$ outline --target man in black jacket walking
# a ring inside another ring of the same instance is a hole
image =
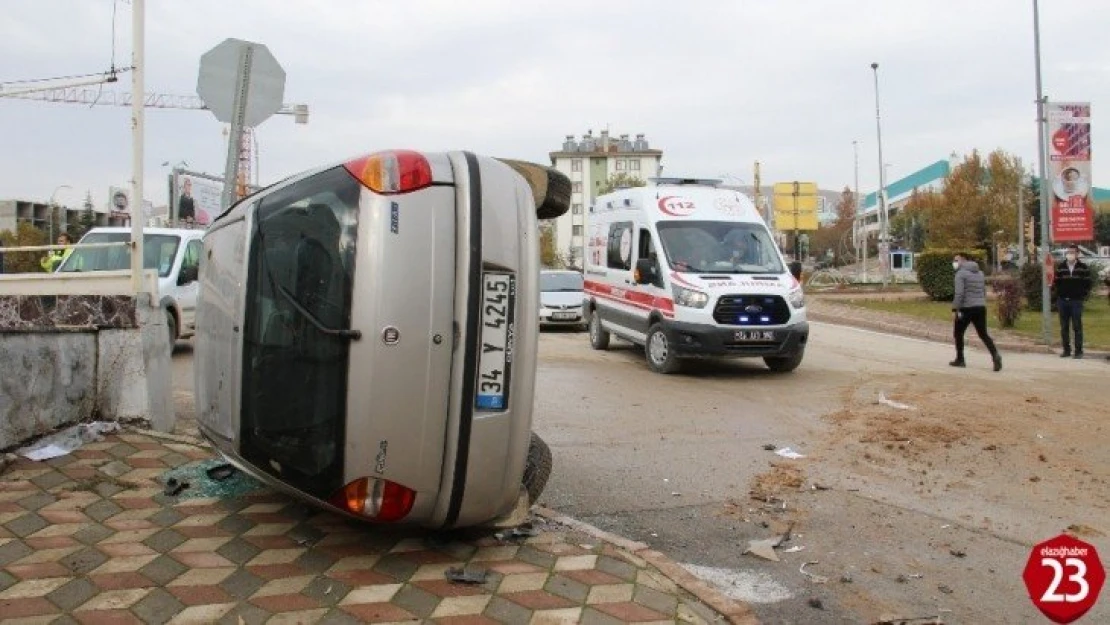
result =
[[[1078,258],[1078,246],[1070,245],[1066,250],[1064,262],[1059,263],[1055,268],[1054,281],[1061,327],[1062,350],[1061,357],[1073,357],[1080,360],[1083,356],[1083,340],[1082,317],[1083,305],[1090,292],[1091,284],[1089,267]],[[1074,353],[1072,349],[1072,327],[1074,327]]]

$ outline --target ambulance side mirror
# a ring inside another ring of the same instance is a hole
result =
[[[568,177],[554,168],[528,162],[508,159],[497,159],[512,168],[526,180],[531,188],[535,202],[537,218],[543,220],[556,218],[565,214],[570,207],[571,189],[571,183]]]

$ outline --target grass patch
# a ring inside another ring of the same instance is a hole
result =
[[[846,303],[872,310],[903,314],[921,318],[951,323],[952,319],[950,303],[931,301],[925,298],[916,299],[886,300],[852,299]],[[1110,307],[1104,297],[1092,296],[1086,303],[1083,314],[1084,336],[1084,347],[1088,349],[1110,349]],[[1040,312],[1023,310],[1014,327],[1006,330],[1026,337],[1037,339],[1042,337],[1042,320]],[[988,300],[988,328],[992,330],[1000,329],[996,314],[996,303]],[[1053,312],[1052,327],[1053,344],[1059,344],[1059,317]]]

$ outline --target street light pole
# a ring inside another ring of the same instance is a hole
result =
[[[1033,0],[1034,43],[1035,53],[1035,68],[1037,99],[1038,148],[1040,199],[1040,224],[1041,244],[1047,259],[1051,253],[1050,241],[1048,184],[1046,174],[1046,119],[1045,108],[1046,100],[1042,91],[1038,1]],[[1051,311],[1048,266],[1038,255],[1037,262],[1042,262],[1041,280],[1042,308],[1042,331],[1045,344],[1051,347]]]
[[[862,247],[862,282],[867,283],[867,255],[868,247],[867,224],[866,215],[860,211],[861,206],[859,192],[859,164],[858,141],[853,140],[854,155],[854,208],[857,214],[857,218],[861,224],[859,235],[856,240],[857,248],[857,254]]]
[[[889,257],[883,257],[883,253],[889,253],[886,249],[889,235],[888,228],[888,219],[885,192],[885,171],[882,150],[881,128],[878,71],[878,63],[874,62],[870,65],[873,71],[876,109],[876,120],[878,151],[878,157],[880,181],[878,197],[880,213],[880,265],[883,275],[883,286],[886,287],[889,277]]]
[[[136,294],[141,293],[143,286],[143,221],[144,129],[145,111],[144,100],[137,95],[145,93],[144,75],[145,70],[144,47],[145,0],[132,0],[132,27],[133,31],[132,60],[132,94],[136,94],[132,99],[132,164],[133,172],[131,206],[131,240],[132,252],[131,263],[132,291]]]
[[[70,185],[63,184],[56,187],[52,193],[49,202],[48,229],[49,235],[48,244],[53,244],[55,240],[54,225],[54,220],[57,208],[56,197],[57,192],[62,189],[73,189]]]

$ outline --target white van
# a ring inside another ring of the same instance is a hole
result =
[[[590,343],[594,349],[607,349],[611,334],[644,347],[650,369],[662,373],[676,372],[683,357],[761,357],[772,371],[792,372],[802,362],[809,331],[801,285],[790,272],[765,223],[749,199],[737,191],[720,189],[716,180],[652,179],[653,186],[623,189],[598,197],[590,211],[586,256],[584,309],[588,317]]]
[[[178,339],[188,338],[195,333],[195,317],[197,301],[199,264],[203,247],[204,229],[144,228],[143,249],[144,269],[158,271],[159,305],[165,310],[171,348]],[[130,269],[130,247],[121,245],[110,247],[82,248],[78,246],[58,268],[57,272],[74,272],[124,270]],[[79,244],[127,243],[131,238],[131,227],[98,227],[90,230],[80,239]]]

